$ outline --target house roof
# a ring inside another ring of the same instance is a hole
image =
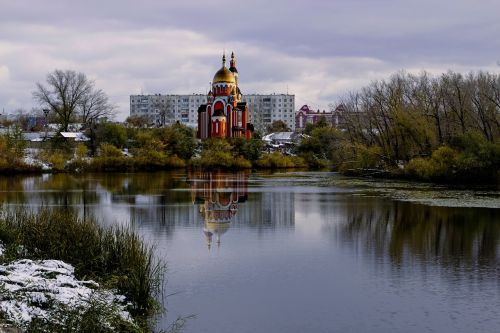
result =
[[[81,132],[60,132],[61,136],[65,137],[63,138],[73,139],[76,141],[89,141],[90,139],[85,135]]]

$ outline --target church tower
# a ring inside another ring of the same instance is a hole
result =
[[[250,140],[253,129],[253,125],[249,123],[249,113],[247,103],[242,101],[242,97],[241,92],[238,86],[238,74],[234,52],[231,53],[230,67],[226,68],[226,58],[224,53],[222,57],[222,66],[214,75],[207,97],[207,103],[200,106],[198,110],[198,138],[202,139],[215,137],[222,138],[242,137]]]

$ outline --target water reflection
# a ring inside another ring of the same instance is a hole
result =
[[[393,200],[353,184],[344,187],[327,182],[331,174],[309,173],[266,176],[245,173],[160,172],[125,174],[48,175],[25,177],[0,177],[0,202],[8,206],[24,206],[35,208],[40,206],[71,207],[82,215],[94,215],[104,224],[124,223],[138,230],[147,241],[157,246],[158,254],[168,259],[169,269],[167,291],[177,294],[169,299],[169,315],[173,317],[194,313],[200,315],[188,325],[191,332],[201,332],[212,326],[216,332],[234,332],[235,327],[262,332],[327,331],[415,331],[463,331],[494,331],[500,327],[500,279],[500,209],[484,208],[447,208]],[[166,328],[170,320],[163,318],[159,328]],[[428,189],[437,197],[438,190]]]
[[[339,233],[343,242],[363,251],[365,257],[373,257],[378,261],[388,258],[394,267],[399,269],[417,264],[422,266],[436,265],[451,270],[446,273],[455,273],[452,277],[459,277],[459,271],[475,272],[486,277],[486,270],[495,271],[500,264],[500,213],[498,209],[475,208],[438,207],[399,201],[391,201],[378,198],[364,198],[362,205],[351,202],[340,207],[345,215],[345,222],[338,225],[335,231]]]
[[[249,174],[244,172],[240,172],[232,174],[217,172],[190,171],[187,181],[190,185],[193,203],[198,206],[199,212],[203,219],[204,223],[203,232],[205,236],[208,248],[211,248],[213,238],[215,235],[217,246],[220,247],[221,242],[221,236],[227,232],[230,226],[231,220],[236,214],[238,210],[238,205],[247,201],[248,196],[247,191]]]

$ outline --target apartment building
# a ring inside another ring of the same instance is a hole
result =
[[[249,94],[243,95],[242,100],[247,103],[250,113],[250,120],[254,125],[255,129],[262,133],[266,133],[266,129],[273,121],[282,120],[293,132],[295,129],[295,95],[291,94],[271,94],[267,95],[261,94]]]
[[[141,116],[149,119],[150,125],[158,126],[171,124],[179,122],[193,128],[197,128],[197,111],[199,106],[207,102],[207,96],[203,94],[182,95],[164,94],[156,94],[152,95],[130,95],[130,116]]]
[[[197,128],[197,112],[199,105],[207,103],[207,96],[203,94],[182,95],[164,94],[156,94],[152,95],[130,95],[130,116],[143,116],[149,119],[151,125],[160,126],[179,122],[193,128]],[[248,94],[242,96],[242,101],[247,102],[250,116],[249,121],[254,124],[255,129],[262,133],[266,133],[266,129],[273,121],[282,120],[293,132],[295,129],[295,95],[291,94],[276,94]]]

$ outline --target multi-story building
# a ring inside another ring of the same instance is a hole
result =
[[[319,109],[316,111],[310,109],[308,105],[303,105],[297,112],[295,116],[295,130],[299,132],[303,131],[308,123],[314,124],[323,119],[330,123],[333,127],[343,128],[344,123],[345,119],[344,119],[346,111],[345,112],[345,107],[343,104],[339,104],[334,110],[326,111],[325,110],[321,111]]]
[[[263,94],[244,94],[242,100],[246,102],[250,111],[250,119],[256,129],[262,133],[266,133],[267,127],[275,121],[279,120],[283,121],[293,132],[295,129],[295,95],[291,94],[271,94],[267,95]]]
[[[199,105],[207,102],[207,96],[203,94],[181,95],[165,94],[156,94],[152,95],[130,95],[130,116],[141,116],[147,118],[151,125],[161,126],[179,122],[194,128],[197,126],[197,112]]]
[[[199,105],[207,103],[207,95],[203,94],[180,95],[164,94],[157,94],[153,95],[130,95],[130,116],[145,116],[150,120],[150,124],[158,126],[171,124],[178,121],[191,127],[195,128],[197,125],[197,110]],[[250,117],[249,121],[254,124],[255,129],[265,134],[267,128],[273,121],[280,120],[286,123],[289,128],[294,132],[296,124],[294,115],[295,111],[295,95],[274,93],[275,94],[246,94],[242,96],[242,101],[247,103]]]

